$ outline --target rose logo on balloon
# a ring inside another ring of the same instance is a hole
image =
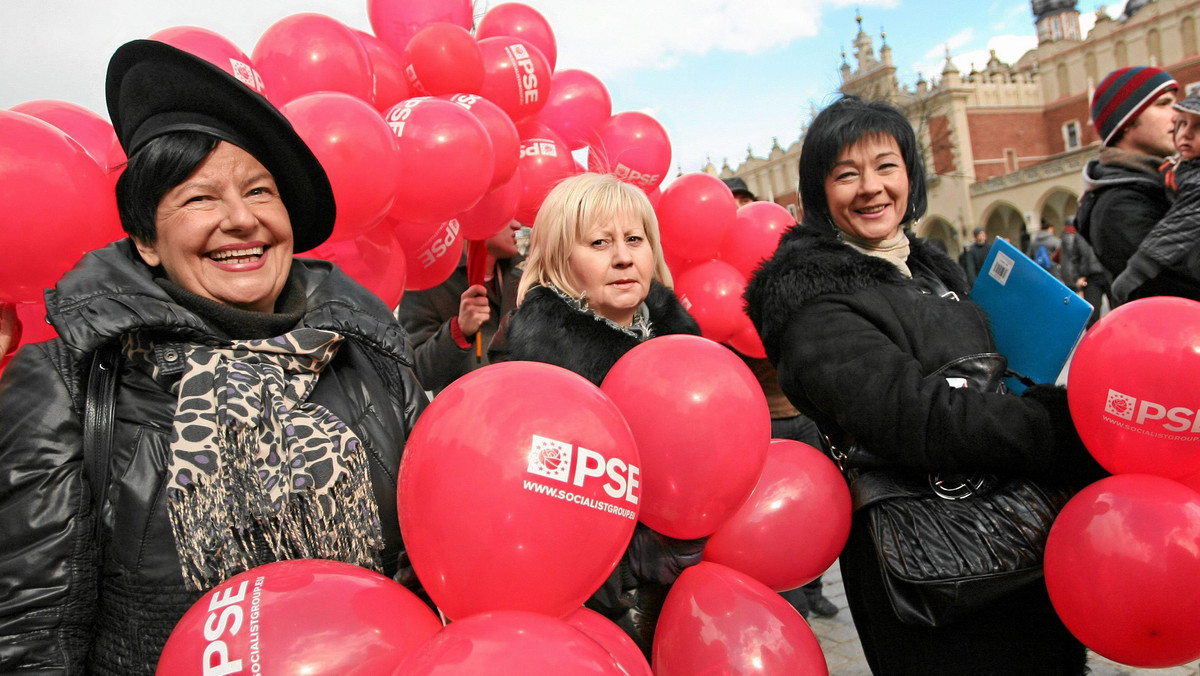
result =
[[[1107,412],[1114,414],[1127,420],[1132,420],[1133,414],[1133,409],[1136,403],[1136,399],[1110,389],[1108,395],[1108,399],[1106,407]]]
[[[532,448],[529,459],[528,471],[533,474],[560,481],[567,481],[571,460],[572,448],[570,444],[534,435]]]

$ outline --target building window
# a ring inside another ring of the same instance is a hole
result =
[[[1197,53],[1197,44],[1195,22],[1193,18],[1189,16],[1183,19],[1180,24],[1181,41],[1183,46],[1183,51],[1185,56],[1193,55]]]
[[[1070,84],[1067,66],[1063,63],[1059,63],[1056,69],[1057,80],[1060,98],[1066,96],[1070,93]]]
[[[1016,150],[1011,148],[1006,148],[1004,151],[1007,170],[1010,172],[1015,172],[1018,168],[1018,163]]]
[[[1117,41],[1114,45],[1114,60],[1115,58],[1117,68],[1123,68],[1128,66],[1128,52],[1126,43],[1123,41]]]
[[[1086,77],[1092,81],[1098,80],[1097,63],[1095,53],[1090,51],[1085,54],[1084,59]]]
[[[1062,126],[1062,131],[1065,150],[1071,150],[1080,146],[1080,127],[1077,121],[1070,121]]]
[[[1157,29],[1149,29],[1146,40],[1151,64],[1156,66],[1163,63],[1162,49],[1160,33]]]

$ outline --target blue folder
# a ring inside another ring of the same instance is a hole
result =
[[[1085,330],[1093,307],[1053,275],[1007,241],[996,238],[970,293],[970,299],[983,308],[988,317],[998,351],[1007,357],[1010,369],[1039,383],[1054,383]],[[1026,388],[1016,378],[1007,378],[1006,383],[1013,392],[1020,393]]]

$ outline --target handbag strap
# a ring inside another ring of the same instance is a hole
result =
[[[116,343],[100,347],[94,352],[88,376],[84,409],[83,447],[85,467],[92,490],[94,516],[97,542],[102,531],[102,510],[107,491],[111,455],[120,351]]]

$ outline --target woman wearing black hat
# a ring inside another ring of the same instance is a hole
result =
[[[894,106],[846,96],[820,112],[806,133],[799,178],[805,220],[785,233],[774,256],[757,270],[745,293],[749,311],[786,396],[830,438],[848,470],[877,472],[897,484],[909,480],[935,503],[930,475],[1014,476],[1040,480],[1048,486],[1081,485],[1104,474],[1084,448],[1071,422],[1064,389],[1039,384],[1018,397],[967,379],[972,373],[963,369],[950,376],[942,367],[999,365],[995,345],[983,310],[968,300],[963,270],[943,253],[909,232],[912,223],[925,212],[925,169],[911,124]],[[955,598],[957,617],[922,615],[922,608],[906,608],[887,590],[881,560],[886,553],[872,540],[869,508],[857,510],[840,563],[849,607],[872,673],[893,675],[1028,674],[1085,674],[1085,650],[1057,619],[1041,579],[1007,588],[989,603],[967,609]],[[867,494],[855,483],[856,508]],[[917,541],[935,547],[924,531]],[[1005,374],[1002,366],[992,372],[996,382]]]
[[[401,543],[396,510],[397,470],[405,439],[426,400],[410,369],[412,355],[403,330],[380,300],[327,262],[292,258],[326,240],[334,224],[334,198],[324,170],[290,125],[266,100],[211,64],[162,43],[136,40],[118,49],[109,66],[108,109],[129,161],[116,189],[122,225],[130,237],[88,254],[46,294],[48,318],[61,338],[22,348],[0,379],[0,592],[0,671],[151,673],[173,625],[203,592],[232,575],[268,561],[324,557],[354,563],[415,584]]]

